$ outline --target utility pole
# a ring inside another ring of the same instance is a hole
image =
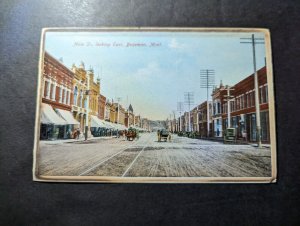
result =
[[[172,130],[172,114],[170,114],[169,117],[169,128],[170,132],[174,132]]]
[[[181,114],[184,110],[184,107],[183,102],[177,102],[177,110],[179,113],[179,130],[181,133],[182,129]]]
[[[253,33],[251,36],[251,38],[240,38],[242,41],[239,43],[246,44],[251,44],[252,46],[253,63],[254,75],[255,94],[255,99],[256,117],[256,122],[257,136],[258,148],[260,148],[262,147],[261,142],[261,128],[260,113],[259,94],[258,76],[256,66],[256,58],[255,45],[258,44],[265,44],[264,42],[264,38],[255,38]]]
[[[191,124],[190,109],[191,105],[195,104],[194,103],[194,93],[192,92],[185,92],[184,95],[186,105],[188,105],[188,111],[189,109],[188,115],[189,119],[188,122],[189,120],[188,125],[189,123],[188,128],[188,132],[192,131],[191,130]]]
[[[172,119],[173,123],[173,134],[176,130],[176,121],[175,114],[175,110],[172,111],[173,115],[173,121]]]
[[[211,69],[207,69],[203,70],[200,70],[200,88],[205,88],[207,92],[207,137],[209,137],[210,131],[210,124],[209,107],[209,89],[214,87],[215,82],[214,81],[215,71]]]

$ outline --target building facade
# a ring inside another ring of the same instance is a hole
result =
[[[145,129],[147,131],[151,131],[150,123],[148,119],[146,118],[142,118],[141,121],[142,123],[141,128]]]
[[[45,50],[44,57],[44,64],[42,80],[42,105],[40,139],[65,139],[71,137],[71,132],[78,123],[71,114],[72,93],[72,86],[74,77],[74,73],[69,69],[60,61],[56,59],[47,52]]]
[[[254,77],[254,73],[243,80],[233,86],[232,94],[234,97],[230,103],[231,113],[230,121],[231,119],[231,127],[237,128],[237,135],[238,139],[242,139],[248,141],[253,142],[257,141],[256,119],[255,102],[255,94]],[[261,122],[261,134],[262,142],[266,143],[270,143],[269,118],[268,93],[267,76],[266,67],[262,67],[257,73],[258,75],[259,97],[260,112]],[[226,128],[228,124],[226,119],[227,115],[227,102],[224,106],[224,113],[222,117],[224,118],[224,122],[223,127]]]
[[[198,108],[199,114],[198,113],[199,119],[199,133],[200,137],[211,137],[213,133],[212,120],[212,102],[210,101],[206,101],[202,103],[201,103]],[[208,111],[207,109],[208,106]]]
[[[54,108],[65,109],[63,110],[71,111],[71,107],[70,103],[72,102],[71,98],[72,86],[72,81],[74,77],[73,72],[63,65],[63,63],[59,61],[52,56],[47,52],[45,52],[44,59],[44,65],[42,89],[43,89],[42,96],[42,102],[49,104]]]
[[[80,65],[81,66],[77,67],[76,67],[74,63],[72,66],[72,70],[74,74],[73,82],[73,86],[72,90],[73,90],[72,94],[73,98],[72,107],[72,112],[74,117],[80,124],[80,131],[83,132],[85,127],[86,122],[87,106],[87,98],[86,94],[87,88],[87,72],[85,69],[84,63],[82,61]]]
[[[100,91],[100,80],[98,77],[95,83],[94,78],[94,73],[93,69],[91,69],[88,71],[89,81],[89,89],[88,93],[89,97],[89,114],[92,115],[99,117],[98,116],[98,112],[99,108],[98,107]]]
[[[134,125],[134,116],[135,118],[132,105],[130,104],[126,112],[125,113],[125,125],[128,129],[129,127]]]
[[[115,103],[114,104],[115,110],[116,112],[115,123],[122,124],[120,125],[125,125],[125,110],[121,104]]]
[[[223,137],[223,130],[222,107],[224,104],[225,94],[226,96],[227,90],[226,92],[225,87],[221,82],[220,86],[216,88],[213,89],[212,96],[212,133],[214,137]]]
[[[105,116],[105,109],[106,101],[106,97],[100,94],[98,100],[98,118],[104,120]]]

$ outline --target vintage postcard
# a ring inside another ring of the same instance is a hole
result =
[[[273,80],[270,35],[268,29],[250,28],[45,28],[42,32],[38,85],[33,172],[34,181],[64,182],[191,183],[230,182],[245,183],[268,183],[276,181],[276,143]]]

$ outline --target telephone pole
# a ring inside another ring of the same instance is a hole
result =
[[[179,113],[179,130],[181,133],[182,129],[181,114],[184,110],[184,103],[182,102],[177,102],[177,110]]]
[[[257,136],[258,148],[260,148],[262,147],[261,142],[261,128],[260,113],[259,94],[258,76],[256,66],[256,50],[255,48],[256,44],[265,44],[264,42],[264,38],[255,38],[254,33],[253,35],[252,33],[251,38],[240,38],[242,44],[251,44],[252,46],[253,66],[254,72],[254,76],[255,94],[255,98],[256,118],[256,122]]]
[[[207,137],[209,137],[210,131],[210,124],[209,107],[209,89],[214,87],[215,82],[214,81],[215,71],[211,69],[207,69],[203,70],[200,70],[200,88],[205,88],[207,92]]]
[[[188,125],[188,132],[192,131],[191,130],[191,124],[190,109],[192,104],[193,106],[194,102],[194,93],[192,92],[185,92],[184,95],[185,100],[185,104],[188,105],[188,111],[189,109],[188,115],[189,119],[188,122],[189,120]]]

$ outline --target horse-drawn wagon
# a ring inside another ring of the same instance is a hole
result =
[[[136,138],[138,138],[138,132],[137,130],[133,128],[129,128],[128,131],[125,132],[125,135],[128,141],[132,141]]]

